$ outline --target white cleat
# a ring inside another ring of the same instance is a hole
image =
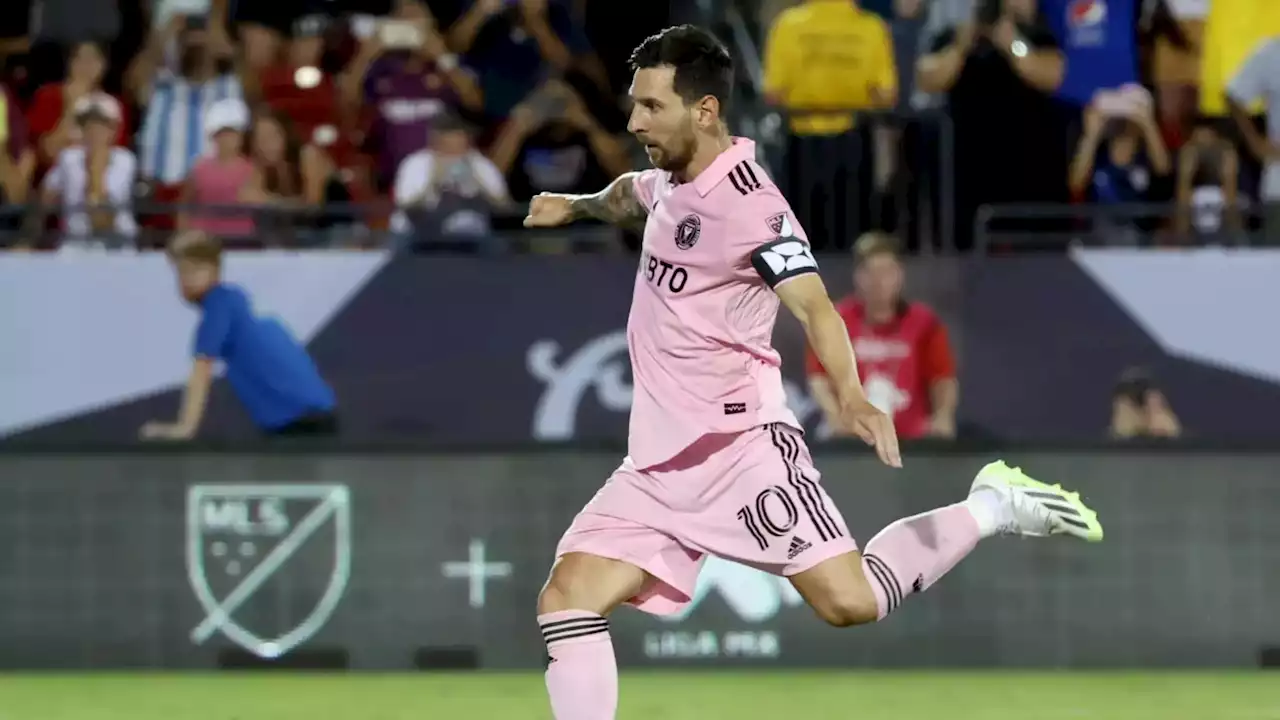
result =
[[[1032,479],[1016,467],[1010,467],[1002,461],[995,461],[983,467],[971,486],[970,495],[982,491],[998,493],[1007,508],[1007,521],[998,528],[999,533],[1037,537],[1061,534],[1070,535],[1091,542],[1101,542],[1104,534],[1095,512],[1080,500],[1078,493],[1066,491],[1058,485],[1049,485]]]

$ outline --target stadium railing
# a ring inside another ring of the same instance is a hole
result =
[[[409,223],[400,227],[391,221],[397,209],[389,202],[327,204],[315,206],[210,205],[171,203],[140,199],[124,209],[136,225],[135,232],[119,232],[114,219],[121,208],[102,205],[70,205],[54,207],[31,205],[0,207],[0,250],[100,249],[105,250],[149,250],[163,248],[172,234],[182,227],[206,228],[232,249],[362,249],[393,248],[416,252],[506,253],[613,252],[627,248],[625,233],[606,225],[585,223],[558,230],[530,230],[522,227],[525,206],[518,204],[499,209],[478,201],[434,208],[401,208]],[[82,213],[92,216],[100,212],[102,219],[85,233],[68,230],[67,220]],[[184,225],[179,220],[182,215],[192,220]]]
[[[1214,205],[1183,206],[1176,203],[1131,203],[1127,204],[1015,204],[982,206],[975,217],[975,246],[979,254],[1044,250],[1059,252],[1070,246],[1127,247],[1260,246],[1277,245],[1276,228],[1266,228],[1264,207],[1249,206],[1230,211]]]

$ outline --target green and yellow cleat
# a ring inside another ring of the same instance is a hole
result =
[[[1051,485],[1034,480],[1017,467],[1009,467],[1004,461],[995,461],[983,467],[977,475],[971,487],[970,494],[984,489],[999,493],[1010,509],[1008,522],[999,529],[1004,533],[1038,537],[1061,534],[1071,535],[1089,542],[1102,542],[1104,533],[1096,513],[1081,500],[1078,493],[1066,491],[1058,484]]]

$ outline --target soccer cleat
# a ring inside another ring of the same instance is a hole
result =
[[[1010,467],[1002,461],[995,461],[983,467],[977,475],[971,487],[970,494],[985,490],[999,493],[1009,510],[1008,521],[999,528],[1002,533],[1037,537],[1060,534],[1070,535],[1091,542],[1101,542],[1105,534],[1095,512],[1083,503],[1076,492],[1065,491],[1060,485],[1050,485],[1034,480],[1016,467]]]

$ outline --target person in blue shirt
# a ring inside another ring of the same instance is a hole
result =
[[[195,437],[205,412],[217,360],[225,364],[227,381],[255,424],[268,435],[323,435],[336,433],[335,396],[306,351],[277,319],[257,317],[243,288],[221,281],[221,246],[217,240],[199,231],[179,234],[170,245],[169,256],[176,270],[181,296],[200,310],[201,318],[195,334],[193,352],[194,360],[176,423],[150,422],[140,431],[145,439],[182,440]]]

